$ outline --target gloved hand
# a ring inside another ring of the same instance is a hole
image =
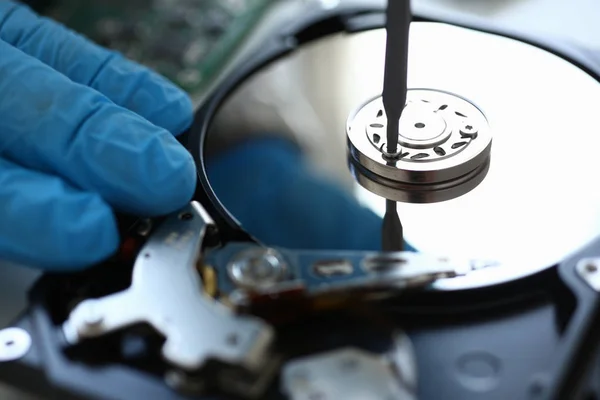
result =
[[[359,204],[355,198],[313,171],[306,163],[299,149],[284,139],[254,139],[241,143],[207,162],[207,173],[214,191],[223,204],[248,232],[267,245],[301,249],[356,250],[381,251],[382,219],[373,212]],[[405,244],[405,250],[414,251],[409,245]]]
[[[0,259],[47,269],[75,269],[100,261],[117,249],[119,240],[113,210],[150,216],[174,211],[191,199],[196,183],[195,168],[192,158],[172,135],[182,133],[191,123],[193,115],[191,102],[186,94],[149,70],[124,59],[119,55],[96,46],[54,22],[37,16],[27,8],[12,2],[0,0]]]

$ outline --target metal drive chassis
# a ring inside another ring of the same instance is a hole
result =
[[[196,158],[200,172],[197,199],[179,213],[155,221],[123,221],[126,238],[118,255],[103,265],[81,273],[44,276],[30,291],[28,308],[1,337],[5,347],[12,349],[0,364],[0,378],[10,384],[46,397],[65,399],[168,399],[249,397],[272,398],[300,398],[301,392],[290,380],[294,367],[310,365],[316,371],[333,371],[320,354],[354,355],[367,364],[381,355],[395,354],[397,393],[422,399],[593,399],[600,394],[597,350],[600,277],[600,240],[563,263],[528,278],[496,286],[465,291],[434,291],[428,286],[433,280],[463,274],[482,266],[467,260],[446,260],[425,255],[322,252],[299,252],[283,249],[267,249],[243,232],[214,196],[203,168],[203,141],[211,115],[234,85],[272,59],[288,52],[318,36],[338,30],[356,31],[383,26],[383,10],[349,7],[307,17],[288,28],[219,87],[198,112],[195,124],[188,136],[182,139]],[[355,380],[375,394],[381,385],[366,373],[351,375],[352,368],[327,376],[342,387]],[[569,59],[599,77],[593,63],[574,50],[527,39]],[[480,30],[499,31],[461,21],[446,21]]]

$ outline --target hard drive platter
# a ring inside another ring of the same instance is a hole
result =
[[[578,49],[481,24],[417,14],[411,25],[406,106],[400,120],[397,154],[385,147],[387,116],[382,110],[382,87],[386,38],[384,9],[373,6],[339,5],[296,16],[271,33],[259,49],[225,77],[198,108],[192,128],[179,138],[195,158],[198,172],[197,192],[191,202],[173,214],[155,218],[119,215],[123,245],[111,259],[82,272],[44,275],[30,290],[27,309],[8,328],[0,330],[0,380],[45,398],[89,400],[188,399],[367,400],[591,400],[599,398],[600,241],[596,238],[600,216],[600,192],[594,188],[595,154],[600,143],[596,130],[596,109],[600,101],[600,68]],[[408,248],[399,252],[382,252],[382,218],[389,200],[396,201]]]
[[[600,136],[595,134],[595,122],[600,96],[600,85],[596,79],[568,61],[547,51],[510,38],[445,24],[429,22],[413,22],[411,27],[408,84],[410,89],[425,89],[450,93],[472,102],[483,114],[478,123],[483,127],[489,124],[492,139],[489,170],[481,183],[467,193],[450,200],[432,203],[399,202],[398,208],[407,242],[420,251],[492,260],[502,266],[462,278],[437,282],[440,288],[462,288],[493,284],[529,275],[560,262],[597,237],[600,225],[600,193],[593,185],[595,156],[600,144]],[[313,166],[379,216],[385,212],[385,200],[360,186],[348,169],[345,123],[360,105],[382,93],[385,29],[379,28],[360,32],[325,35],[268,64],[242,81],[217,111],[207,137],[207,154],[217,153],[220,143],[265,132],[282,134],[299,144]],[[241,173],[228,178],[233,186],[245,176]],[[361,228],[360,216],[347,215],[348,219],[356,218],[356,230]],[[280,216],[260,215],[266,221]],[[243,224],[245,219],[230,210]]]

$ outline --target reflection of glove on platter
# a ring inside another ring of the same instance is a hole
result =
[[[128,61],[116,54],[98,47],[51,21],[38,17],[26,8],[7,1],[0,2],[0,259],[48,268],[73,268],[96,262],[114,252],[119,240],[112,209],[146,215],[169,213],[190,200],[196,183],[194,162],[191,157],[169,132],[179,134],[190,125],[193,116],[191,102],[185,94],[149,70]]]
[[[370,210],[361,206],[352,196],[335,184],[318,175],[306,163],[299,150],[288,142],[281,139],[255,139],[231,149],[208,163],[207,168],[213,189],[226,208],[237,218],[246,230],[269,245],[308,249],[363,250],[381,250],[381,219]]]

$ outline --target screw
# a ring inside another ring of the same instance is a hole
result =
[[[478,131],[473,125],[469,124],[466,124],[460,129],[460,133],[463,138],[470,138],[475,139],[477,136]]]
[[[278,253],[273,250],[261,248],[252,248],[239,254],[228,266],[229,277],[238,285],[244,287],[260,287],[266,284],[271,284],[277,282],[282,279],[286,268],[285,263]]]
[[[185,212],[181,214],[180,213],[179,218],[184,221],[188,221],[192,219],[193,219],[193,215],[189,212]]]
[[[598,267],[593,263],[588,263],[585,268],[587,272],[588,272],[592,273],[597,271],[598,269]]]

